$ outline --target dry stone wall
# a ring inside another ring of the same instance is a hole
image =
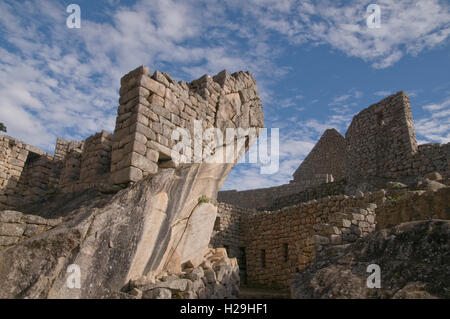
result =
[[[450,186],[433,191],[418,190],[416,191],[398,190],[391,194],[387,193],[387,199],[384,204],[377,209],[377,229],[381,229],[388,228],[406,222],[422,220],[437,219],[450,220]]]
[[[20,212],[8,210],[0,211],[0,252],[3,250],[15,245],[26,239],[40,234],[58,225],[62,221],[59,219],[45,219],[41,217],[33,215],[25,215]]]
[[[245,247],[247,279],[249,285],[257,286],[288,287],[295,273],[307,266],[315,257],[316,251],[322,249],[322,246],[332,244],[340,244],[352,242],[375,229],[375,219],[374,214],[375,204],[367,203],[367,199],[340,195],[313,201],[275,211],[261,212],[244,216],[241,225],[241,246]]]
[[[432,143],[427,144],[423,144],[418,146],[418,151],[415,155],[413,159],[412,168],[413,176],[424,176],[428,173],[433,172],[439,172],[446,177],[450,177],[450,143],[444,144]]]
[[[8,136],[0,135],[0,209],[4,209],[19,206],[30,200],[32,200],[46,192],[51,186],[57,182],[57,177],[50,171],[54,169],[58,171],[60,163],[53,163],[51,155],[35,147],[26,144],[18,140]]]
[[[245,256],[239,255],[238,260],[241,271],[241,281],[253,286],[287,287],[296,272],[300,271],[310,264],[322,250],[338,249],[363,237],[376,229],[386,229],[405,222],[435,219],[450,220],[450,193],[449,180],[436,172],[427,174],[425,178],[418,177],[410,186],[396,182],[389,182],[386,189],[370,193],[360,193],[354,196],[341,195],[329,196],[270,211],[261,211],[220,203],[217,214],[219,227],[210,242],[213,247],[226,247],[231,252],[245,252]]]
[[[227,191],[220,191],[218,194],[218,200],[221,202],[245,208],[254,208],[260,210],[273,210],[307,201],[333,195],[342,194],[345,192],[346,180],[339,180],[341,181],[323,183],[315,186],[306,186],[302,183],[298,183],[293,181],[289,184],[267,188],[242,191],[231,190]]]
[[[413,157],[418,151],[418,145],[415,135],[410,102],[408,96],[402,91],[390,96],[362,111],[354,117],[348,129],[345,137],[347,145],[345,166],[347,171],[346,175],[350,184],[357,184],[368,177],[383,177],[396,179],[405,176],[413,176]]]
[[[206,75],[190,83],[176,82],[168,74],[155,71],[152,76],[148,67],[141,66],[121,78],[120,98],[114,134],[103,131],[93,135],[82,141],[67,141],[58,137],[53,155],[6,136],[0,135],[0,209],[19,207],[27,202],[40,199],[47,193],[56,190],[64,192],[77,192],[87,188],[115,185],[126,186],[158,171],[159,167],[164,168],[175,167],[181,162],[201,162],[216,149],[240,139],[244,147],[251,130],[263,127],[262,105],[254,78],[247,72],[239,72],[229,75],[225,70],[213,77]],[[242,136],[226,139],[226,128],[239,128],[243,130]],[[178,136],[172,133],[178,129],[184,129]],[[216,132],[219,128],[223,134],[223,141]],[[177,144],[179,155],[171,151]],[[211,129],[207,136],[206,129]]]
[[[334,181],[338,181],[345,178],[345,153],[346,145],[345,138],[338,132],[334,129],[327,129],[312,150],[293,174],[294,180],[297,183],[303,183],[309,186],[314,186],[320,184]]]
[[[238,128],[263,127],[262,106],[255,81],[249,72],[239,72],[228,76],[225,70],[212,78],[207,75],[190,83],[174,81],[168,74],[155,71],[152,76],[148,68],[140,67],[121,78],[120,103],[113,140],[112,149],[111,181],[115,184],[134,182],[146,176],[155,174],[159,166],[169,167],[180,162],[200,162],[206,151],[206,146],[210,143],[221,145],[219,140],[205,141],[197,132],[218,127],[224,135],[226,128]],[[172,149],[179,142],[184,145],[180,155],[175,158]],[[173,139],[172,133],[178,128],[190,133],[187,137],[179,133],[178,140]]]
[[[402,90],[363,110],[353,118],[344,138],[334,129],[327,130],[310,153],[301,164],[294,174],[294,179],[288,184],[267,188],[242,191],[231,190],[219,192],[218,197],[219,201],[247,208],[268,209],[272,210],[300,202],[340,193],[353,194],[360,190],[367,191],[373,191],[382,188],[389,181],[406,180],[432,172],[438,172],[444,176],[450,176],[450,143],[442,144],[437,143],[418,145],[416,140],[409,98]],[[334,187],[344,182],[347,188]]]
[[[311,201],[274,211],[258,211],[220,203],[218,209],[216,232],[212,236],[210,244],[213,247],[226,247],[228,252],[235,255],[238,261],[241,275],[241,281],[251,286],[288,287],[290,280],[296,272],[307,266],[315,257],[316,252],[326,246],[352,242],[375,229],[375,219],[374,210],[385,194],[381,192],[372,194],[368,197],[339,195]]]
[[[110,169],[111,161],[111,157],[112,135],[105,131],[103,131],[87,138],[84,142],[84,146],[81,158],[80,176],[81,182],[89,182],[102,180],[106,180],[109,176],[108,176]]]

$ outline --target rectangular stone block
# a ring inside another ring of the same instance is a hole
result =
[[[134,141],[129,143],[123,148],[124,154],[129,154],[127,153],[135,152],[145,155],[146,151],[146,145],[143,144],[136,141]]]
[[[162,84],[146,76],[142,76],[140,79],[139,84],[150,91],[160,96],[160,97],[164,97],[165,95],[166,87]]]
[[[140,113],[147,117],[150,120],[154,121],[158,121],[158,115],[151,111],[150,109],[151,105],[150,104],[146,105],[142,104],[138,104],[137,106],[136,104],[135,112]]]
[[[157,142],[153,141],[148,141],[147,143],[147,147],[158,152],[159,154],[160,159],[164,160],[168,160],[172,158],[172,150],[169,148],[162,145]]]
[[[0,246],[9,246],[14,245],[19,242],[20,238],[21,237],[14,237],[4,236],[0,236]]]
[[[152,105],[151,110],[158,115],[159,115],[169,120],[170,120],[171,113],[166,109],[157,105]]]
[[[25,228],[25,226],[24,224],[12,223],[0,223],[0,236],[22,236],[24,232]]]
[[[124,95],[120,97],[119,102],[119,104],[125,104],[129,101],[139,96],[146,98],[150,95],[150,91],[148,89],[139,86],[139,87],[134,88],[128,92]]]
[[[130,84],[128,83],[133,79],[137,79],[143,76],[143,75],[148,76],[152,75],[150,69],[146,66],[140,66],[135,69],[131,71],[125,75],[121,78],[121,85],[122,87]]]
[[[178,115],[179,115],[180,112],[177,106],[172,102],[168,100],[165,100],[165,102],[164,107],[172,113]]]
[[[150,160],[155,163],[158,163],[159,157],[159,153],[156,151],[151,149],[147,149],[146,157]]]
[[[139,138],[136,138],[136,133],[142,134],[144,136],[148,139],[155,139],[156,137],[155,131],[154,133],[152,130],[152,129],[140,123],[135,123],[130,129],[130,131],[134,132],[134,139],[144,144],[146,144],[139,140]]]
[[[158,171],[158,165],[150,160],[146,157],[140,154],[133,152],[130,157],[131,163],[132,166],[141,169],[146,175],[151,174],[156,174]]]
[[[142,170],[132,166],[130,166],[122,169],[116,172],[112,173],[110,178],[110,182],[114,184],[121,184],[131,182],[136,182],[142,179],[143,175]]]
[[[148,98],[149,103],[153,105],[157,105],[163,107],[164,105],[164,99],[158,95],[154,94]]]
[[[20,222],[22,215],[22,213],[17,211],[5,210],[0,212],[0,222],[7,223],[16,223]]]

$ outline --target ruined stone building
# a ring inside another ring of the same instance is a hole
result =
[[[316,145],[294,173],[290,184],[263,189],[218,192],[224,179],[235,163],[212,166],[182,163],[196,163],[197,146],[204,153],[210,146],[211,141],[202,140],[200,147],[180,134],[176,140],[171,133],[179,127],[194,136],[194,121],[201,121],[201,129],[260,128],[264,127],[262,105],[254,78],[247,72],[239,72],[229,75],[224,71],[213,77],[206,76],[189,83],[174,81],[168,74],[139,67],[122,77],[118,111],[114,133],[103,131],[80,141],[57,140],[54,155],[5,135],[0,135],[0,210],[25,211],[0,215],[0,251],[21,255],[15,248],[20,243],[43,240],[39,246],[53,245],[59,235],[58,225],[83,229],[85,236],[80,239],[78,233],[63,233],[73,245],[60,250],[67,254],[65,263],[77,258],[80,264],[89,264],[95,288],[72,295],[56,283],[51,288],[38,286],[36,296],[49,296],[55,291],[70,297],[89,297],[101,295],[100,286],[117,291],[140,276],[163,271],[181,271],[181,267],[197,267],[203,260],[203,245],[226,248],[229,257],[236,258],[240,268],[241,284],[287,288],[295,274],[308,266],[326,246],[350,243],[378,229],[410,220],[435,218],[450,219],[449,188],[445,187],[432,193],[422,192],[411,194],[401,189],[385,189],[387,183],[392,181],[410,184],[432,172],[445,185],[450,177],[450,144],[417,144],[409,99],[403,91],[390,96],[355,115],[344,137],[334,129],[326,130]],[[103,213],[97,225],[81,226],[92,222],[88,217],[77,224],[70,218],[65,222],[56,216],[36,216],[28,212],[30,206],[65,193],[72,202],[90,188],[100,190],[111,203],[103,208],[81,208],[80,216],[92,216],[95,221],[98,209]],[[223,285],[224,292],[215,296],[235,295],[231,286]],[[116,272],[101,268],[109,262],[117,266]],[[181,143],[183,151],[176,155],[172,151],[176,143]],[[57,269],[51,278],[62,278],[61,266]],[[18,271],[17,281],[23,280],[23,272]],[[201,287],[194,296],[205,296]],[[122,227],[114,224],[120,218]],[[83,247],[90,253],[82,255]]]
[[[196,155],[193,142],[193,121],[198,120],[203,130],[216,127],[220,129],[239,127],[244,129],[258,126],[262,127],[262,105],[257,92],[256,82],[249,73],[241,72],[229,75],[224,71],[216,75],[214,79],[207,75],[190,83],[176,82],[167,74],[156,71],[151,75],[148,67],[140,67],[126,75],[121,80],[119,105],[114,134],[104,131],[93,135],[82,141],[68,141],[58,138],[53,155],[5,135],[0,135],[0,209],[16,208],[39,199],[57,190],[68,193],[76,192],[89,188],[110,185],[126,185],[138,181],[147,176],[157,174],[158,168],[172,167],[183,160],[193,162]],[[185,143],[186,148],[192,148],[190,159],[173,158],[172,149],[177,142]],[[172,139],[172,133],[177,127],[191,132],[192,139],[184,139],[180,136],[179,141]],[[204,140],[201,146],[203,154],[208,144]]]
[[[326,130],[316,145],[294,173],[293,179],[289,184],[262,189],[219,192],[218,199],[220,203],[218,219],[211,244],[227,248],[231,256],[238,257],[243,278],[249,285],[288,287],[292,277],[314,259],[317,247],[352,242],[375,229],[414,219],[450,218],[448,189],[442,191],[435,196],[422,196],[386,203],[386,184],[390,181],[400,181],[406,183],[432,172],[439,172],[447,181],[450,176],[450,143],[417,145],[409,99],[405,92],[399,92],[367,108],[355,115],[344,137],[333,129]],[[418,202],[422,203],[421,210],[413,205]]]

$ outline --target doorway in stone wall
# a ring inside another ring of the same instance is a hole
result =
[[[239,269],[241,285],[247,285],[247,271],[246,252],[246,248],[244,247],[239,247],[239,262],[240,260],[239,267],[241,269]]]

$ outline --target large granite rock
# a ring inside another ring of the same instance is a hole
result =
[[[291,284],[291,293],[294,298],[437,298],[450,298],[450,220],[431,220],[404,223],[392,228],[375,232],[353,244],[349,246],[335,246],[321,252],[313,263],[296,275]],[[381,288],[367,288],[367,279],[372,274],[366,271],[369,264],[376,264],[380,266],[381,274]]]
[[[217,193],[233,164],[201,164],[185,164],[175,169],[163,169],[155,176],[143,180],[109,198],[106,204],[99,207],[86,206],[68,213],[61,223],[52,229],[24,241],[0,253],[0,298],[112,298],[131,281],[148,274],[165,271],[169,264],[178,263],[178,267],[188,261],[200,262],[205,255],[216,216],[217,207],[203,199],[214,199]],[[69,288],[67,284],[68,275],[67,269],[70,264],[79,265],[81,273],[81,289]]]

